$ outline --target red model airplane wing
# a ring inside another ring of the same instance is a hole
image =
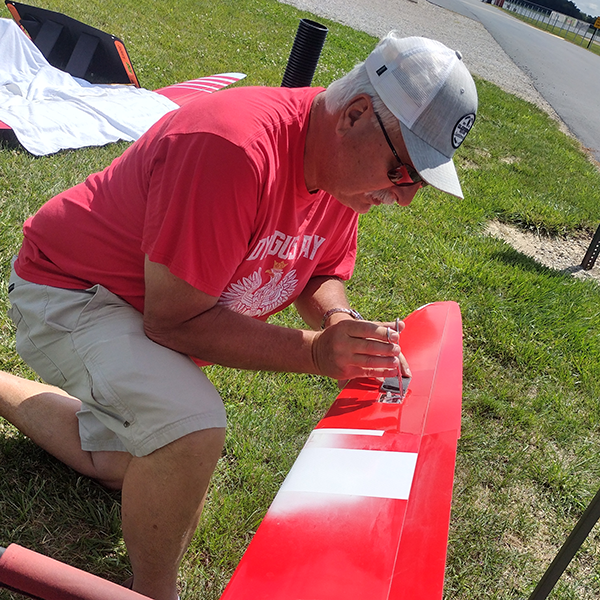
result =
[[[223,73],[174,84],[154,91],[165,96],[180,106],[181,106],[203,93],[211,93],[234,83],[246,77],[246,75],[241,73]]]
[[[427,305],[407,317],[405,330],[401,334],[401,347],[411,366],[412,380],[402,403],[385,403],[377,380],[354,380],[344,389],[309,438],[261,524],[220,600],[440,600],[442,595],[457,439],[459,435],[462,391],[462,327],[459,306],[451,301]]]

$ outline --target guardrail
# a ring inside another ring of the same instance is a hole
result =
[[[581,47],[586,42],[590,44],[594,36],[596,29],[592,24],[552,10],[546,7],[524,0],[493,0],[494,4],[506,10],[520,15],[532,21],[539,27],[556,34],[572,42],[578,43]]]

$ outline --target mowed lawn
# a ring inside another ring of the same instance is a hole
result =
[[[600,485],[598,450],[600,439],[600,289],[598,283],[545,267],[484,232],[489,221],[496,220],[547,236],[591,235],[600,222],[600,174],[574,141],[561,133],[555,123],[538,109],[479,79],[480,108],[475,127],[456,157],[466,199],[459,200],[430,189],[422,190],[409,208],[380,206],[361,218],[357,267],[347,291],[355,308],[372,320],[401,318],[427,302],[452,299],[461,305],[464,331],[464,386],[462,438],[459,442],[447,566],[445,598],[467,600],[526,598]],[[337,383],[320,377],[239,371],[213,366],[206,371],[221,392],[228,411],[229,427],[225,450],[214,477],[202,523],[185,558],[181,574],[181,598],[217,600],[307,436],[337,395]],[[240,71],[249,75],[240,85],[280,85],[299,19],[310,15],[271,0],[176,0],[168,4],[140,0],[32,0],[33,4],[60,11],[124,39],[142,86],[152,89],[215,72]],[[120,531],[119,498],[62,466],[0,419],[0,545],[18,543],[117,582],[127,579],[129,567]],[[14,330],[6,315],[9,262],[20,246],[22,222],[50,197],[105,166],[128,146],[122,143],[34,158],[22,149],[0,149],[0,257],[2,269],[0,301],[0,369],[35,378],[14,352]],[[313,84],[326,86],[368,55],[377,40],[365,34],[313,16],[330,29]],[[600,598],[600,545],[594,531],[550,598],[565,600]],[[293,308],[272,321],[289,326],[302,326]],[[0,599],[15,597],[0,591]]]

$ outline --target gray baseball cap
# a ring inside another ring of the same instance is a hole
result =
[[[398,119],[405,144],[414,167],[425,181],[434,187],[461,198],[463,194],[452,158],[454,153],[464,140],[474,123],[478,104],[477,91],[474,82],[459,53],[434,40],[420,37],[399,38],[392,34],[383,39],[364,62],[371,83],[386,106]]]

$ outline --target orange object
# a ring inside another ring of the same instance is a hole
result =
[[[11,543],[0,555],[0,585],[9,589],[28,596],[42,600],[148,600],[148,598],[131,590],[17,545]]]

